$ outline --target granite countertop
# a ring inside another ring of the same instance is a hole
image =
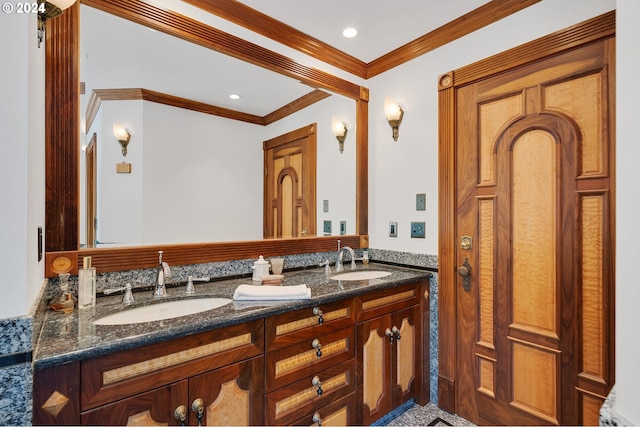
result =
[[[246,277],[200,283],[195,283],[196,294],[186,296],[184,286],[168,288],[168,296],[159,301],[153,298],[150,291],[134,292],[135,303],[126,307],[122,302],[122,294],[98,298],[96,306],[66,314],[44,308],[35,316],[41,316],[42,329],[36,344],[34,358],[34,369],[38,370],[62,364],[100,356],[123,350],[252,320],[333,301],[430,277],[429,271],[372,263],[367,266],[358,265],[358,270],[377,270],[390,271],[391,275],[377,279],[353,281],[337,281],[325,276],[323,268],[284,272],[283,286],[305,284],[311,289],[311,300],[267,301],[234,301],[215,309],[191,315],[158,321],[121,325],[94,325],[92,321],[107,314],[140,306],[177,299],[211,297],[232,298],[235,289],[242,284],[252,284],[251,277]],[[350,271],[347,263],[345,272]]]

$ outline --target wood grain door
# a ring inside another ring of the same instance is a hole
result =
[[[459,276],[457,280],[457,335],[456,412],[474,422],[482,424],[598,424],[598,410],[610,387],[611,338],[609,331],[613,257],[613,142],[610,138],[610,98],[613,88],[611,69],[613,41],[609,39],[467,85],[457,90],[456,145],[456,228],[459,240],[456,257]]]
[[[316,234],[316,123],[310,125],[264,142],[265,177],[264,182],[264,238],[286,238],[312,236]]]

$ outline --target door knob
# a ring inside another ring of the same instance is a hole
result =
[[[458,267],[457,270],[458,275],[462,277],[462,281],[463,289],[467,292],[469,292],[471,288],[471,266],[468,259],[465,256],[465,260],[462,266]]]

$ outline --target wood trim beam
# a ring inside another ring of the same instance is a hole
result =
[[[473,32],[539,2],[541,0],[493,0],[454,20],[396,49],[369,63],[367,67],[367,78],[370,78],[436,49],[448,43]]]
[[[118,89],[94,89],[87,107],[86,120],[86,128],[90,129],[102,102],[102,101],[125,100],[143,100],[212,115],[259,125],[267,125],[303,109],[332,95],[326,91],[315,90],[264,116],[259,116],[225,108],[185,98],[174,96],[164,93],[142,88],[122,88]]]
[[[213,2],[205,0],[184,0],[188,3],[259,34],[359,77],[368,79],[440,47],[458,38],[484,27],[534,4],[541,0],[493,0],[462,16],[368,63],[358,59],[288,25],[239,2],[231,0],[220,0]]]
[[[56,58],[45,62],[45,101],[47,114],[45,116],[45,179],[46,184],[45,203],[45,251],[60,251],[78,247],[79,224],[78,220],[79,186],[78,168],[79,162],[79,51],[79,4],[68,8],[61,16],[47,22],[47,31],[45,44],[47,58]]]
[[[232,0],[218,0],[214,2],[205,0],[183,0],[187,3],[269,38],[306,54],[362,78],[366,77],[366,63],[356,58],[271,17],[256,10],[238,1]]]
[[[234,260],[255,259],[262,255],[266,258],[300,253],[333,252],[337,246],[337,241],[340,240],[342,245],[347,245],[353,248],[360,248],[360,236],[339,236],[315,237],[291,239],[268,239],[252,241],[221,242],[209,243],[161,245],[109,248],[95,248],[64,252],[46,253],[45,260],[45,277],[54,277],[61,271],[56,269],[56,260],[60,257],[64,257],[72,262],[66,271],[77,275],[78,265],[82,265],[81,258],[85,256],[92,256],[92,264],[100,273],[149,268],[157,267],[158,250],[163,250],[163,260],[172,265],[186,265]]]

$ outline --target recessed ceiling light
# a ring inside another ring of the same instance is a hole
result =
[[[237,100],[240,99],[240,95],[236,94],[233,94],[229,95],[229,98],[233,100]]]
[[[350,27],[345,29],[344,29],[342,33],[344,37],[348,38],[352,38],[356,36],[358,32],[357,29]]]

